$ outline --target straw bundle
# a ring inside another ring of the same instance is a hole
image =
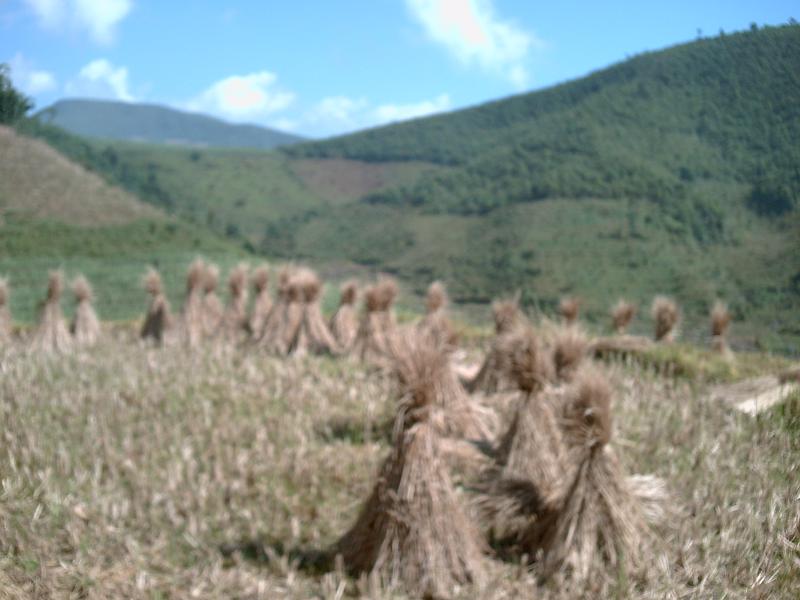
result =
[[[671,299],[661,296],[657,296],[654,300],[651,309],[651,314],[655,322],[655,337],[656,341],[665,342],[673,342],[675,335],[675,328],[679,319],[679,312],[676,303]]]
[[[578,318],[580,306],[580,300],[575,297],[565,297],[560,300],[558,310],[565,323],[569,325],[574,324]]]
[[[623,335],[635,315],[637,310],[635,305],[620,298],[611,310],[612,324],[614,332],[618,335]]]
[[[249,322],[250,333],[254,339],[259,339],[263,332],[265,324],[273,304],[269,291],[268,285],[269,281],[269,271],[267,265],[261,265],[253,271],[251,279],[252,284],[255,290],[255,297]]]
[[[727,341],[727,334],[731,320],[731,315],[726,304],[718,300],[714,304],[710,313],[712,340],[712,349],[727,356],[731,356],[731,351]]]
[[[581,329],[574,327],[559,328],[554,332],[552,341],[553,355],[553,363],[556,378],[561,381],[571,381],[589,350],[589,341]]]
[[[11,338],[11,331],[12,321],[9,306],[9,297],[8,284],[6,278],[0,278],[0,343],[8,342]]]
[[[55,351],[68,351],[71,347],[72,341],[61,311],[60,302],[63,286],[63,274],[59,271],[51,271],[49,277],[47,295],[41,306],[38,327],[33,339],[33,347],[39,350],[48,352]]]
[[[358,331],[359,324],[355,305],[358,292],[357,282],[353,281],[348,281],[343,284],[340,290],[340,301],[337,309],[330,322],[330,329],[340,348],[346,352],[351,349],[355,341]]]
[[[618,460],[608,444],[612,434],[611,391],[606,380],[599,373],[588,370],[582,372],[566,395],[560,414],[560,422],[567,449],[567,462],[570,466],[569,476],[565,478],[560,494],[561,506],[551,517],[535,523],[523,538],[523,545],[529,553],[541,548],[544,554],[543,569],[546,576],[559,572],[568,579],[584,581],[595,575],[617,571],[624,566],[639,570],[646,567],[649,554],[650,531],[640,502],[623,474]]]
[[[428,336],[437,344],[443,347],[455,346],[457,340],[457,336],[446,311],[449,301],[445,287],[441,282],[436,281],[429,286],[426,297],[426,315],[418,325],[418,330],[423,334]]]
[[[413,330],[392,337],[390,349],[393,360],[393,370],[399,381],[404,393],[402,403],[412,415],[417,410],[436,410],[442,419],[436,423],[439,434],[447,436],[486,441],[492,438],[497,425],[496,417],[493,412],[469,398],[460,384],[450,362],[450,355],[431,338]]]
[[[143,279],[143,285],[146,291],[150,296],[150,301],[140,334],[141,339],[151,338],[158,343],[163,342],[166,332],[173,327],[170,305],[163,291],[162,281],[159,273],[154,268],[149,268]]]
[[[216,290],[219,279],[219,268],[215,265],[211,264],[206,267],[203,277],[203,292],[202,313],[203,331],[204,335],[208,337],[216,335],[221,327],[225,310],[222,302],[217,295]]]
[[[229,294],[227,303],[224,309],[218,332],[226,342],[235,342],[244,336],[248,328],[247,304],[248,300],[248,266],[242,262],[230,271],[227,282]]]
[[[301,322],[288,346],[288,351],[293,354],[302,354],[306,352],[317,354],[335,354],[340,352],[338,344],[328,327],[323,317],[320,304],[322,285],[318,277],[313,271],[306,269],[299,274],[298,284],[301,290],[302,302]]]
[[[430,421],[436,419],[437,408],[429,405],[438,394],[436,390],[438,369],[418,371],[407,381],[409,392],[397,420],[393,449],[382,466],[374,488],[351,529],[334,545],[334,551],[341,556],[347,569],[354,574],[366,573],[387,588],[400,588],[413,597],[449,597],[460,585],[471,583],[481,587],[485,581],[486,569],[483,553],[485,548],[478,531],[460,503],[449,476],[436,427]]]
[[[204,332],[203,282],[205,277],[206,267],[202,259],[198,258],[191,263],[187,272],[186,289],[186,294],[183,307],[183,326],[186,342],[190,348],[197,347],[202,339]]]
[[[301,300],[300,293],[294,280],[295,271],[293,267],[287,266],[282,268],[278,276],[277,299],[267,316],[259,340],[260,345],[273,352],[285,354],[289,340],[286,340],[286,332],[289,313],[296,313],[298,308],[302,314],[299,304]],[[290,307],[290,305],[298,305]]]
[[[88,281],[83,275],[79,275],[73,282],[73,290],[76,300],[76,307],[70,330],[78,346],[90,346],[95,344],[100,335],[100,322],[92,305],[93,295],[91,287]]]
[[[499,335],[514,329],[518,324],[526,322],[519,307],[518,299],[516,297],[511,299],[494,301],[492,305],[493,316],[495,325],[495,333]]]
[[[367,361],[386,366],[390,356],[389,344],[396,328],[396,323],[392,308],[398,292],[397,284],[393,279],[383,278],[366,290],[364,300],[364,309],[354,347],[355,352],[362,361]]]

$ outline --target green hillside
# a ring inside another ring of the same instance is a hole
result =
[[[37,114],[43,122],[58,126],[72,133],[84,136],[100,138],[211,147],[242,147],[268,149],[301,141],[301,137],[261,126],[232,124],[206,115],[190,113],[156,105],[135,103],[81,99],[60,100]]]
[[[44,293],[48,270],[62,267],[69,278],[82,271],[94,285],[99,313],[105,319],[127,319],[142,312],[145,300],[139,284],[146,265],[155,264],[161,269],[174,300],[179,301],[182,274],[190,260],[199,254],[211,257],[227,266],[246,255],[239,245],[222,239],[205,229],[191,226],[115,187],[60,154],[44,143],[18,134],[9,128],[0,125],[0,276],[8,277],[11,285],[12,314],[17,322],[30,322],[34,317],[37,303]],[[64,306],[68,311],[72,301],[65,299]]]
[[[159,148],[115,142],[66,143],[53,130],[36,131],[78,161],[152,203],[247,243],[266,255],[319,262],[341,260],[397,274],[421,291],[432,278],[444,278],[457,302],[480,304],[518,288],[527,304],[550,311],[564,293],[581,296],[589,319],[604,323],[609,305],[621,294],[639,302],[643,313],[654,293],[673,294],[687,314],[684,335],[701,340],[706,334],[705,314],[716,295],[728,301],[738,322],[734,331],[738,344],[800,353],[800,169],[800,26],[792,25],[719,36],[639,56],[576,81],[470,109],[271,152]],[[643,315],[636,325],[643,331],[650,327]]]

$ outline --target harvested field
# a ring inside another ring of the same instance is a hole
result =
[[[325,552],[353,523],[391,446],[387,433],[396,410],[397,393],[392,379],[348,361],[308,356],[300,359],[273,358],[249,349],[220,353],[206,347],[191,352],[180,347],[154,348],[135,342],[133,333],[115,333],[90,350],[61,355],[34,355],[21,346],[0,347],[0,597],[151,598],[403,597],[398,590],[375,590],[367,579],[351,580]],[[662,533],[655,576],[644,583],[616,571],[590,583],[584,594],[647,598],[680,597],[794,597],[800,581],[800,402],[796,394],[781,406],[754,419],[708,399],[708,388],[685,380],[664,378],[644,367],[613,362],[605,367],[614,388],[614,447],[627,474],[653,474],[664,479],[674,500],[672,523]],[[530,567],[492,555],[484,588],[480,592],[468,586],[452,591],[459,598],[570,598],[582,594],[551,583],[539,585],[537,564]],[[466,483],[455,490],[461,498],[471,494]]]

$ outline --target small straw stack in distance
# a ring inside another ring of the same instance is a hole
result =
[[[73,290],[76,300],[76,306],[74,316],[70,328],[72,334],[77,345],[82,346],[90,346],[95,344],[100,337],[101,329],[100,322],[92,304],[93,296],[92,290],[88,281],[83,275],[79,275],[73,282]]]
[[[141,339],[152,339],[158,343],[163,343],[166,332],[170,330],[173,325],[170,304],[164,293],[161,275],[152,267],[147,270],[143,280],[143,287],[150,297],[150,300],[140,333]]]

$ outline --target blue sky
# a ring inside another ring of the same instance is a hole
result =
[[[789,0],[736,1],[598,2],[514,0],[345,0],[305,2],[269,1],[61,0],[0,0],[0,62],[10,63],[15,84],[31,95],[40,109],[62,97],[92,97],[156,103],[209,114],[231,121],[258,123],[317,138],[472,105],[572,79],[644,51],[653,50],[695,39],[700,31],[706,36],[748,28],[751,23],[775,25],[800,17],[800,4]]]

